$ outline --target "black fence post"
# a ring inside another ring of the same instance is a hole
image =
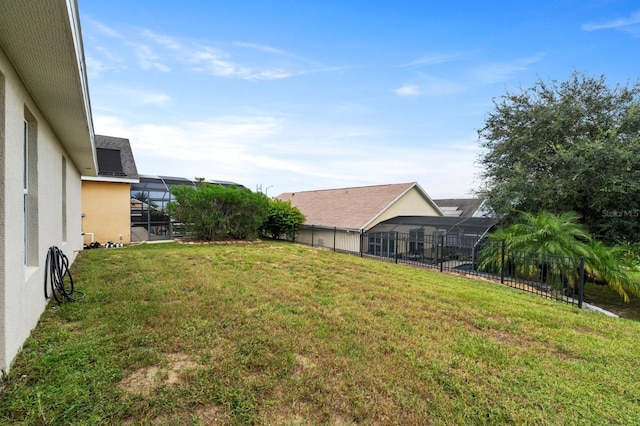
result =
[[[471,259],[472,271],[477,272],[476,261],[476,245],[474,244],[471,249]]]
[[[336,239],[337,227],[334,227],[333,242],[333,250],[335,253],[336,249]]]
[[[314,225],[311,225],[311,247],[314,247]]]
[[[584,291],[585,273],[584,275],[585,262],[585,258],[581,256],[580,261],[580,267],[579,272],[580,276],[579,281],[579,286],[578,293],[579,291],[578,307],[582,309],[583,303]]]
[[[360,257],[363,257],[363,252],[364,236],[364,232],[362,229],[360,232]]]
[[[444,235],[440,235],[440,245],[441,247],[440,254],[442,257],[440,260],[440,272],[443,272],[443,266],[445,257],[444,252]]]
[[[505,270],[505,239],[501,240],[501,284],[504,284]]]
[[[398,261],[398,233],[399,232],[395,231],[394,250],[394,254],[395,262],[397,265]]]
[[[146,196],[147,212],[147,240],[151,242],[151,212],[150,208],[151,204],[150,197],[150,192],[147,192]],[[143,198],[144,196],[144,191],[143,193]],[[143,201],[143,205],[144,207],[144,203]]]

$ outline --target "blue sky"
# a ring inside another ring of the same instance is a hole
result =
[[[139,173],[235,181],[255,190],[258,184],[271,196],[284,192],[417,181],[433,198],[468,197],[478,184],[476,160],[480,152],[476,133],[493,107],[493,98],[532,85],[538,78],[564,80],[575,70],[598,76],[603,74],[611,85],[637,81],[640,68],[640,5],[635,1],[447,1],[237,1],[79,0],[95,133],[130,138]]]

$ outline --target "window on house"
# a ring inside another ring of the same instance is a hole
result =
[[[29,124],[25,119],[24,123],[23,140],[23,200],[24,222],[24,261],[25,265],[29,265],[29,195],[28,193],[29,157],[28,153],[29,149]]]
[[[61,174],[61,210],[62,220],[61,227],[62,235],[61,240],[66,243],[67,239],[67,164],[66,157],[62,155]]]
[[[96,148],[98,167],[100,176],[126,176],[123,170],[121,159],[121,151],[117,149],[100,148]]]
[[[31,113],[25,107],[25,117],[23,131],[23,192],[24,214],[24,261],[25,265],[30,266],[38,265],[38,204],[37,143],[37,123]]]

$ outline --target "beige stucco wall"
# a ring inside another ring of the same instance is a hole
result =
[[[32,99],[4,53],[0,49],[0,84],[4,85],[0,92],[0,102],[3,106],[0,110],[0,139],[2,146],[0,153],[0,192],[2,200],[0,210],[0,369],[8,369],[13,359],[36,324],[47,303],[43,294],[44,269],[48,247],[57,246],[73,261],[82,247],[81,226],[81,186],[80,173]],[[35,229],[30,229],[36,239],[31,246],[35,248],[33,259],[29,266],[24,266],[23,161],[23,135],[26,110],[34,122],[36,142],[35,148],[36,170],[32,176],[35,180],[37,199],[33,204]]]
[[[124,244],[129,244],[131,227],[130,216],[130,184],[118,182],[82,181],[82,208],[83,216],[82,230],[86,233],[94,233],[94,240],[103,244],[109,241],[118,242],[121,236]],[[83,243],[87,244],[91,242],[91,235],[85,235]]]
[[[365,231],[370,229],[382,221],[399,216],[441,216],[433,206],[425,199],[417,188],[413,187],[366,226]]]
[[[358,253],[360,250],[360,233],[357,231],[335,230],[331,228],[320,228],[318,227],[302,226],[296,235],[295,241],[304,244],[331,249],[342,251]]]

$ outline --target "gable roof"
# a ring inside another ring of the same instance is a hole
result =
[[[101,135],[95,135],[95,139],[98,169],[98,177],[89,177],[83,176],[83,180],[124,182],[135,183],[139,182],[139,177],[129,140],[125,138],[114,137]]]
[[[95,176],[96,170],[94,134],[79,16],[78,15],[77,0],[57,1],[49,1],[1,0],[0,5],[0,48],[6,55],[19,75],[29,93],[81,174]]]
[[[344,188],[286,193],[280,194],[275,198],[285,201],[290,201],[292,205],[298,208],[306,217],[305,224],[358,230],[363,229],[379,216],[405,194],[415,187],[431,206],[439,213],[439,208],[416,182],[405,183]]]
[[[465,199],[441,199],[433,200],[441,209],[445,216],[454,217],[473,217],[476,212],[481,208],[485,200],[478,198],[467,198]]]

